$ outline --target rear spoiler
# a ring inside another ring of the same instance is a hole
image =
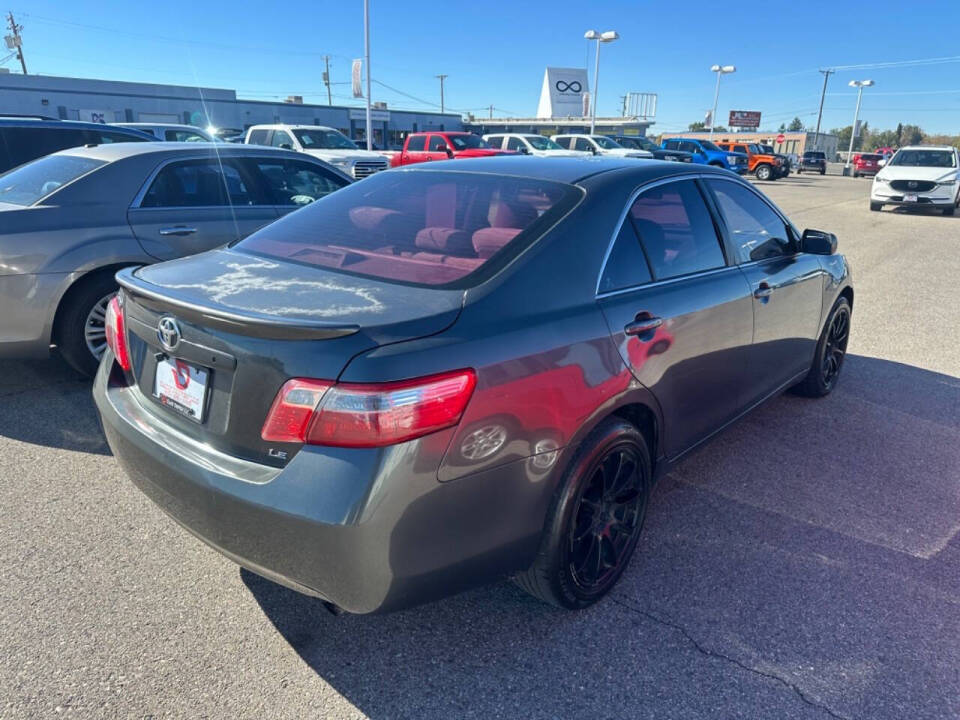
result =
[[[175,312],[178,317],[186,321],[240,335],[267,339],[290,340],[311,340],[332,339],[353,334],[360,330],[357,324],[343,325],[292,319],[249,312],[243,313],[213,305],[202,305],[174,296],[170,291],[148,283],[135,275],[137,267],[129,267],[121,270],[115,276],[117,282],[129,296],[139,304],[157,313]]]

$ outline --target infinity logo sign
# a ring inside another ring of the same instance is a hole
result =
[[[555,87],[558,92],[566,92],[568,91],[578,93],[582,91],[582,86],[580,82],[575,80],[569,83],[559,79],[555,84]]]

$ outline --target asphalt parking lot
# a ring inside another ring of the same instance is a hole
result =
[[[657,487],[637,556],[611,598],[582,613],[566,613],[541,605],[507,582],[387,617],[330,616],[319,603],[242,571],[176,526],[126,480],[101,440],[88,385],[59,362],[0,362],[0,636],[0,717],[81,717],[394,718],[957,718],[960,712],[960,217],[867,210],[870,180],[803,174],[761,186],[800,226],[834,231],[853,265],[856,293],[848,360],[837,392],[820,402],[785,395],[770,402],[691,457]]]

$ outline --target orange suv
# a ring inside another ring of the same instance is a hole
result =
[[[756,143],[738,143],[727,141],[714,143],[724,150],[743,153],[748,155],[748,172],[754,173],[758,180],[775,180],[784,175],[783,160],[777,156],[764,152]]]

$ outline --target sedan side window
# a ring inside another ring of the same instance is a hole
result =
[[[237,168],[229,164],[207,161],[187,161],[168,165],[159,172],[142,200],[140,207],[198,207],[257,204],[252,193]]]
[[[628,216],[624,221],[608,256],[599,285],[599,292],[603,293],[636,286],[650,282],[652,278],[650,270],[632,222]]]
[[[632,206],[628,215],[633,222],[656,280],[662,280],[725,266],[725,258],[710,213],[694,180],[684,180],[656,187],[643,193]]]
[[[782,219],[768,205],[749,189],[735,182],[710,179],[708,182],[716,197],[739,263],[744,263],[792,254],[795,250],[788,230]]]
[[[309,162],[297,160],[258,160],[244,161],[252,162],[263,177],[275,205],[286,206],[297,206],[306,205],[349,184],[345,179],[338,177],[322,168]]]

